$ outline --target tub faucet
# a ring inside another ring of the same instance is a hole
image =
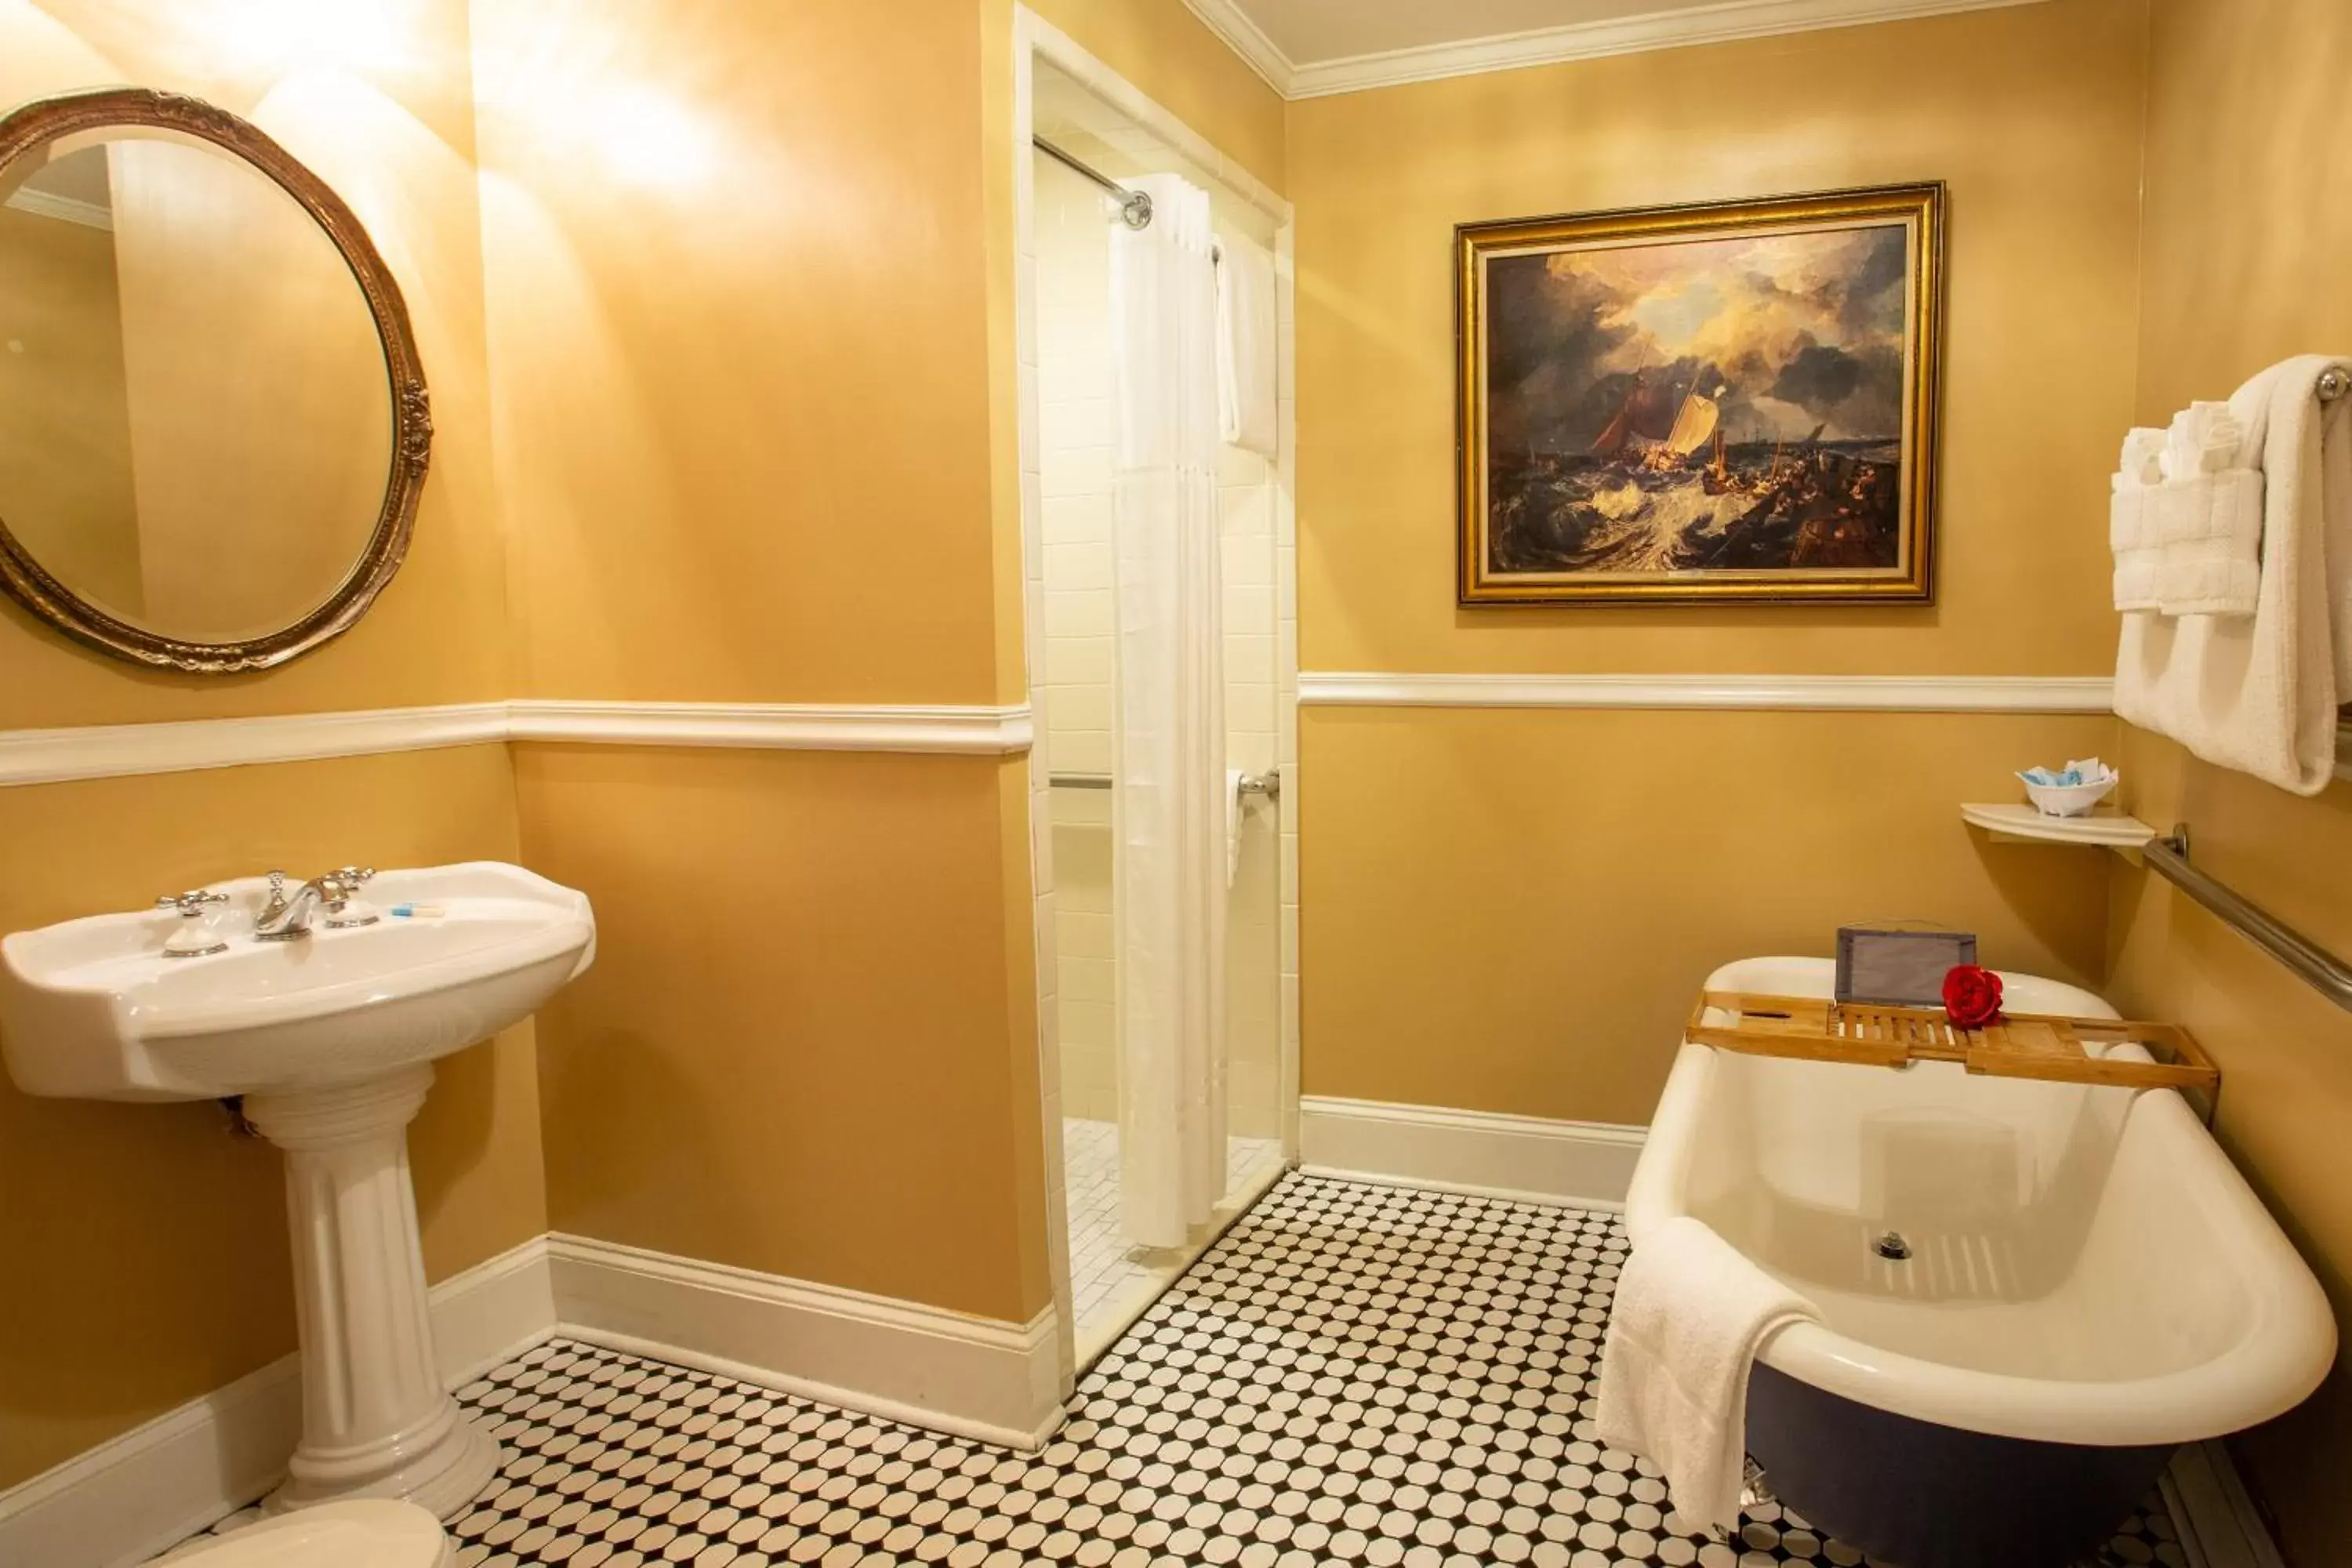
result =
[[[288,895],[283,870],[269,872],[269,898],[255,922],[255,940],[268,942],[292,941],[310,934],[314,919],[323,908],[331,926],[358,888],[374,875],[372,868],[346,867],[310,879]]]

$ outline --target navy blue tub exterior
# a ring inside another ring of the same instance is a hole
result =
[[[1780,1500],[1816,1529],[1899,1568],[2063,1568],[2089,1559],[2156,1482],[2176,1447],[2097,1447],[1978,1434],[1888,1413],[1816,1388],[1758,1362],[1750,1373],[1746,1428],[1747,1447]]]

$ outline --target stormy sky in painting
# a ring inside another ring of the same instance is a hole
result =
[[[1583,453],[1632,396],[1636,430],[1653,437],[1664,436],[1690,382],[1721,403],[1724,430],[1732,442],[1802,438],[1822,426],[1825,441],[1894,441],[1900,437],[1906,232],[1889,226],[1838,231],[1601,248],[1492,258],[1487,272],[1488,436],[1495,452]]]

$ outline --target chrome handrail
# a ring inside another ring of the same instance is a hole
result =
[[[2287,967],[2340,1007],[2352,1012],[2352,967],[2190,863],[2187,826],[2177,824],[2171,835],[2148,841],[2141,849],[2147,865],[2246,939]]]

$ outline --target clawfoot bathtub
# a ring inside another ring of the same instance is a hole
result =
[[[1747,1443],[1780,1499],[1813,1525],[1902,1568],[2059,1568],[2095,1548],[2154,1481],[2177,1445],[2251,1426],[2294,1406],[2315,1387],[2334,1360],[2336,1327],[2315,1279],[2239,1173],[2177,1094],[1968,1076],[1958,1065],[1927,1063],[1899,1070],[1733,1054],[1685,1043],[1673,1069],[1629,1192],[1626,1224],[1634,1246],[1668,1217],[1690,1214],[1819,1306],[1823,1321],[1790,1326],[1764,1345],[1750,1384]],[[1829,995],[1830,961],[1770,957],[1727,964],[1706,981],[1709,989],[1789,995]],[[2011,1010],[2115,1016],[2095,995],[2048,980],[2004,974]]]

